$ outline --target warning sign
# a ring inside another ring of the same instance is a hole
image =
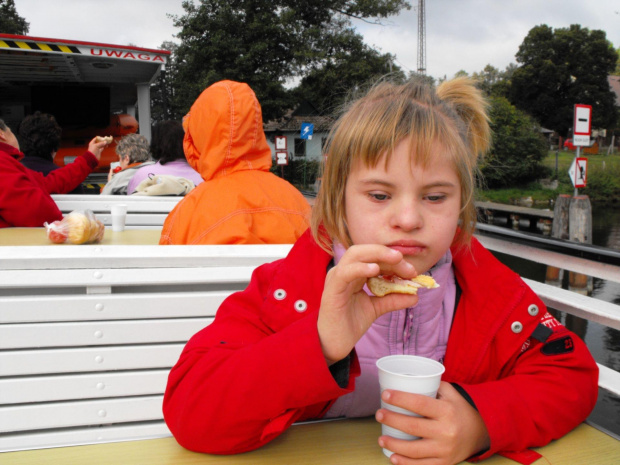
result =
[[[279,165],[288,165],[288,156],[287,152],[276,152],[276,164]]]
[[[587,146],[590,144],[591,128],[592,106],[588,105],[576,104],[574,108],[573,144],[576,146]]]
[[[569,175],[573,184],[575,188],[582,188],[586,187],[587,177],[587,158],[580,157],[574,159],[569,169]]]

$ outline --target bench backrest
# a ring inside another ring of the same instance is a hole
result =
[[[189,337],[211,322],[221,302],[231,293],[245,288],[254,269],[259,265],[286,256],[290,245],[232,246],[92,246],[56,247],[0,247],[0,451],[5,451],[169,436],[169,432],[163,420],[161,406],[168,373]]]
[[[144,228],[161,227],[169,213],[184,197],[172,196],[139,196],[133,195],[129,196],[109,195],[52,195],[52,197],[63,214],[67,214],[75,210],[92,210],[96,217],[107,226],[111,226],[111,218],[110,209],[113,204],[123,203],[129,207],[126,219],[126,226]]]

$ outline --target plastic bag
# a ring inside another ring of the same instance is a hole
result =
[[[47,235],[50,241],[56,243],[62,243],[69,242],[73,244],[96,243],[102,241],[105,230],[105,226],[101,221],[97,220],[94,214],[91,210],[80,211],[76,210],[65,216],[62,220],[56,221],[50,224],[45,223]]]
[[[143,180],[136,188],[136,190],[132,195],[163,196],[173,195],[180,196],[184,196],[194,189],[195,187],[194,183],[186,178],[169,175],[149,175],[149,177]]]

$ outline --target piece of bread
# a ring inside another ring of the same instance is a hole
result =
[[[431,276],[425,275],[420,275],[410,280],[406,280],[394,275],[392,276],[381,276],[369,278],[367,281],[368,286],[371,292],[376,296],[381,297],[391,293],[412,294],[417,294],[417,290],[422,287],[430,289],[440,287]]]
[[[113,142],[113,137],[111,136],[96,136],[95,138],[95,142],[97,143],[102,142],[106,142],[104,143],[109,144]]]
[[[74,244],[81,244],[85,243],[89,240],[91,227],[91,220],[85,215],[76,211],[72,212],[64,218],[65,223],[68,229],[68,241]]]

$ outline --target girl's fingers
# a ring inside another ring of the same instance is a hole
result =
[[[366,280],[370,277],[375,276],[379,273],[379,265],[375,263],[355,262],[350,263],[340,264],[338,266],[331,269],[328,274],[330,277],[338,279],[346,283],[350,283],[359,280]]]
[[[373,263],[379,265],[379,270],[374,274],[366,277],[376,276],[379,274],[395,274],[406,279],[412,278],[416,275],[415,268],[405,260],[401,252],[392,249],[383,245],[371,244],[351,246],[346,252],[337,266],[345,266],[350,263],[362,262],[363,263]]]
[[[388,436],[381,436],[378,442],[381,447],[391,451],[395,454],[399,455],[398,460],[398,464],[433,465],[437,464],[437,445],[435,441],[421,438],[416,440],[409,440],[399,439]]]
[[[418,302],[418,296],[411,294],[400,294],[394,293],[381,297],[372,296],[371,300],[378,316],[382,315],[388,312],[416,306]]]
[[[419,415],[424,417],[433,418],[437,417],[440,413],[441,404],[437,399],[421,394],[416,394],[395,390],[391,390],[387,389],[382,392],[381,397],[383,401],[392,405],[414,412]]]

